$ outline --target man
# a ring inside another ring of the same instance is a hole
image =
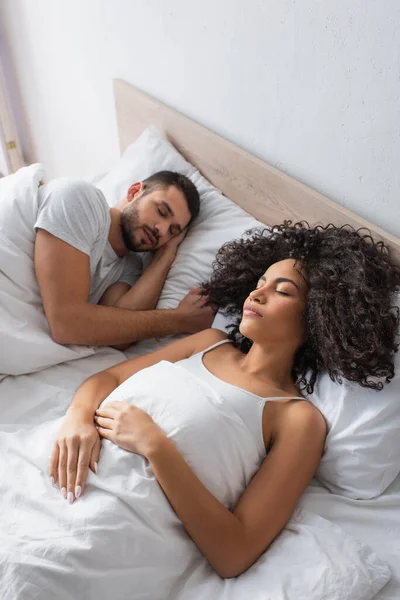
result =
[[[183,175],[162,170],[142,182],[131,185],[125,198],[116,206],[110,209],[101,191],[92,185],[83,181],[55,180],[39,188],[39,208],[35,224],[36,234],[34,253],[35,269],[45,312],[53,339],[60,344],[111,345],[121,348],[139,340],[184,332],[194,333],[210,326],[213,318],[212,310],[204,306],[204,301],[195,290],[191,291],[176,309],[154,310],[167,274],[191,220],[199,213],[199,195],[193,183]],[[141,260],[134,252],[152,251],[153,258],[149,267],[140,276]]]

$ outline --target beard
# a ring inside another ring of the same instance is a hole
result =
[[[158,236],[151,228],[144,224],[140,224],[139,217],[139,213],[140,199],[137,199],[124,208],[124,209],[121,213],[120,227],[124,243],[128,250],[135,252],[152,250],[158,245]],[[148,230],[156,241],[154,245],[150,247],[148,241],[144,238],[140,236],[140,230],[144,230]]]

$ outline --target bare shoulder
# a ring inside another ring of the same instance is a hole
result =
[[[327,426],[324,418],[320,411],[310,402],[304,399],[287,403],[284,417],[281,422],[281,434],[286,435],[294,436],[298,439],[303,439],[307,441],[311,439],[318,440],[325,439],[327,432]]]
[[[123,383],[126,379],[142,369],[152,366],[162,361],[174,363],[187,358],[207,348],[221,340],[228,337],[220,331],[213,329],[208,329],[193,335],[187,336],[153,352],[125,361],[106,370],[110,373],[115,376],[119,384]]]
[[[209,328],[191,336],[192,348],[192,355],[202,351],[213,345],[221,341],[228,339],[227,334],[222,331],[218,329]]]

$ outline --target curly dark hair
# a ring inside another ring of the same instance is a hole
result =
[[[292,257],[301,264],[301,272],[307,280],[308,290],[304,319],[305,327],[305,341],[294,357],[293,379],[302,390],[312,394],[318,373],[325,370],[334,381],[341,383],[343,378],[369,388],[379,390],[394,377],[394,355],[397,350],[397,334],[399,322],[399,310],[395,304],[395,295],[400,285],[400,269],[390,261],[388,249],[383,242],[375,242],[367,230],[355,230],[349,226],[337,227],[333,225],[310,227],[304,222],[293,223],[289,221],[270,228],[247,231],[248,238],[227,243],[218,251],[210,280],[202,284],[203,291],[209,298],[209,303],[218,307],[225,315],[234,317],[229,336],[243,353],[247,353],[253,342],[240,334],[239,328],[244,300],[255,287],[260,277],[273,263]]]

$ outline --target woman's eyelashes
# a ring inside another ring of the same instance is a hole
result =
[[[288,297],[292,295],[291,294],[283,290],[279,289],[275,289],[275,292],[281,295],[288,296]],[[263,286],[262,283],[256,287],[255,291],[256,291],[260,290]]]

